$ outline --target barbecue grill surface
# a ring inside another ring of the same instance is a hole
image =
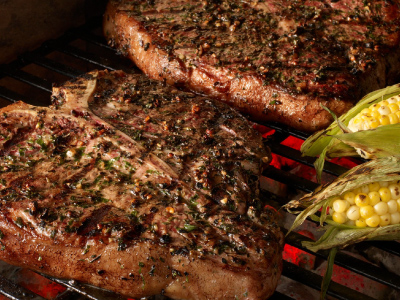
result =
[[[101,18],[95,18],[82,27],[71,30],[59,39],[47,41],[39,49],[25,54],[17,60],[7,65],[0,65],[0,108],[19,100],[33,105],[46,106],[50,104],[50,95],[53,83],[59,84],[71,78],[95,69],[122,70],[129,72],[140,72],[132,63],[119,56],[105,41],[101,34]],[[345,285],[345,280],[340,283],[332,282],[328,291],[328,297],[335,299],[373,299],[384,295],[385,299],[398,299],[400,292],[400,276],[389,271],[385,264],[385,260],[381,260],[381,266],[371,263],[360,255],[378,251],[384,258],[389,257],[399,264],[400,248],[398,242],[364,242],[351,248],[350,251],[342,251],[337,254],[335,262],[348,274],[349,270],[374,288],[379,287],[381,294],[370,295],[368,288],[356,290]],[[306,265],[296,264],[286,259],[283,264],[283,273],[281,283],[275,293],[270,299],[318,299],[322,278],[319,274],[310,270]],[[309,192],[318,186],[300,172],[294,172],[270,166],[264,172],[266,187],[273,183],[287,191],[282,194],[278,188],[271,191],[263,190],[263,197],[271,200],[271,204],[278,208],[300,193]],[[297,163],[300,168],[312,168],[313,159],[302,157],[299,151],[284,144],[288,138],[302,140],[307,138],[307,134],[275,124],[262,124],[273,130],[266,141],[272,152]],[[0,262],[0,293],[12,299],[43,299],[43,293],[23,284],[26,279],[21,275],[25,270]],[[97,299],[101,300],[126,299],[122,296],[77,282],[46,277],[51,284],[65,286],[59,293],[50,299]],[[299,233],[292,232],[286,239],[286,244],[297,255],[305,255],[315,261],[314,266],[324,266],[328,255],[328,251],[313,253],[301,246],[301,241],[311,239]],[[337,164],[327,163],[325,173],[332,178],[348,170]],[[291,217],[281,210],[284,220],[282,230],[286,233]],[[310,222],[306,222],[302,229],[307,230],[316,226]],[[161,295],[152,299],[164,299]]]

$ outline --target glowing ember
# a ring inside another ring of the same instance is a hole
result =
[[[46,299],[53,299],[57,297],[61,293],[67,289],[65,287],[42,276],[36,273],[26,269],[21,269],[18,274],[21,279],[18,283],[22,286],[39,295]]]

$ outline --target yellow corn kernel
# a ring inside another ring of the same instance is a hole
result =
[[[390,124],[395,124],[399,123],[399,116],[397,114],[393,113],[388,115],[390,122]]]
[[[377,119],[375,118],[377,118],[381,116],[381,115],[378,110],[373,110],[373,112],[372,110],[369,116],[369,117]]]
[[[379,102],[380,106],[384,106],[382,105],[386,106],[389,105],[389,102],[386,100],[381,101]]]
[[[357,119],[352,119],[348,126],[351,131],[356,132],[362,130],[364,127],[364,120],[361,118],[355,118]]]
[[[380,217],[378,215],[374,215],[369,218],[365,220],[367,226],[372,227],[377,227],[380,223]]]
[[[397,209],[400,213],[400,199],[398,199],[396,200],[397,204]]]
[[[361,187],[361,193],[363,193],[368,194],[370,191],[368,185],[364,185],[362,186]]]
[[[390,224],[391,220],[391,215],[388,213],[385,214],[380,216],[380,221],[379,225],[381,226],[385,226]]]
[[[399,102],[400,98],[398,96],[394,96],[386,100],[389,104],[394,103],[395,103]]]
[[[381,202],[377,203],[374,207],[374,209],[377,215],[381,215],[379,216],[386,214],[388,211],[388,204],[385,202]]]
[[[332,216],[333,221],[335,221],[337,223],[342,224],[346,222],[347,220],[345,213],[340,213],[335,211]]]
[[[360,193],[356,195],[355,200],[355,204],[360,207],[365,206],[369,204],[370,200],[367,194],[363,193]]]
[[[372,118],[368,121],[367,125],[369,129],[373,129],[377,128],[380,124],[381,125],[378,119],[374,118]]]
[[[377,191],[373,191],[369,193],[368,194],[368,195],[370,199],[370,205],[373,206],[379,202],[381,201],[380,196],[380,195]]]
[[[397,212],[398,210],[398,205],[396,200],[391,200],[387,202],[388,208],[388,212],[392,214],[393,213]]]
[[[383,187],[388,187],[389,186],[389,182],[387,181],[379,181],[380,186]]]
[[[400,222],[400,213],[398,212],[394,212],[396,213],[391,214],[391,219],[390,224],[394,225],[395,224],[399,224]]]
[[[358,118],[354,118],[352,121],[352,124],[357,125],[361,124],[364,120],[360,117],[356,117]]]
[[[382,116],[385,115],[389,115],[391,112],[390,108],[386,105],[381,105],[378,110],[378,111]]]
[[[355,195],[356,195],[360,193],[361,193],[361,188],[359,187],[355,189],[352,191]]]
[[[399,111],[395,113],[399,120],[400,120],[400,109]]]
[[[381,105],[381,103],[379,102],[377,103],[376,103],[370,106],[370,108],[372,112],[379,110],[378,109]]]
[[[354,221],[359,219],[360,217],[360,208],[358,206],[354,205],[353,205],[347,210],[346,215],[349,220],[353,220]],[[396,204],[397,206],[397,203]]]
[[[381,125],[387,125],[391,124],[390,121],[389,116],[387,115],[383,115],[378,118],[378,119]]]
[[[390,188],[385,187],[381,187],[378,192],[379,192],[381,200],[384,202],[389,202],[387,201],[391,200],[391,193],[389,189]]]
[[[363,120],[365,122],[371,119],[372,118],[370,114],[368,115],[360,115],[357,117],[362,119],[360,120]]]
[[[329,207],[333,207],[333,203],[337,200],[340,200],[342,198],[335,196],[337,197],[333,197],[330,201],[329,203]]]
[[[360,207],[359,211],[362,218],[366,219],[374,215],[375,213],[374,207],[371,206],[371,205],[368,205]]]
[[[391,183],[388,187],[389,191],[390,189],[391,195],[391,199],[396,199],[400,198],[400,187],[399,185],[395,183]]]
[[[371,113],[371,109],[369,108],[365,108],[359,113],[365,115],[370,115]]]
[[[333,207],[334,211],[337,212],[342,213],[346,211],[350,205],[348,202],[340,199],[335,201],[334,200]]]
[[[373,191],[377,192],[380,188],[379,182],[374,182],[369,184],[368,183],[369,191],[371,192],[375,192]]]
[[[391,112],[391,113],[395,113],[395,112],[399,111],[399,105],[396,103],[390,103],[388,106]]]
[[[352,192],[348,192],[343,195],[343,199],[349,203],[349,204],[353,205],[355,202],[355,193]]]
[[[362,227],[366,227],[367,225],[365,219],[361,219],[363,218],[356,220],[355,223],[356,226],[362,228]]]

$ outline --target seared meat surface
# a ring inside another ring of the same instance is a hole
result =
[[[400,69],[400,49],[399,45],[400,5],[399,1],[365,1],[361,0],[317,1],[278,0],[250,1],[236,0],[232,1],[134,0],[110,0],[104,19],[104,33],[110,44],[115,46],[124,55],[129,57],[151,78],[162,80],[226,102],[257,121],[276,121],[301,130],[314,131],[326,126],[332,121],[331,116],[320,106],[323,104],[339,115],[346,111],[366,93],[390,84],[399,79]]]
[[[246,120],[226,105],[165,86],[144,76],[102,71],[91,73],[54,89],[52,108],[30,106],[21,102],[1,109],[0,118],[0,241],[1,245],[0,258],[10,263],[30,268],[53,276],[78,280],[134,297],[162,294],[177,299],[265,299],[274,292],[282,268],[281,255],[283,238],[276,221],[276,212],[259,200],[258,178],[262,167],[262,161],[269,158],[260,137],[249,125]]]

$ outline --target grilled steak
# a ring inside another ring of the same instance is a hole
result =
[[[259,136],[240,115],[224,104],[187,93],[151,80],[144,76],[102,71],[88,74],[53,90],[53,107],[47,108],[30,106],[21,102],[1,109],[0,118],[0,241],[1,245],[0,258],[12,264],[23,266],[58,277],[75,279],[134,297],[162,294],[176,299],[264,299],[273,293],[282,269],[281,255],[283,238],[276,221],[276,213],[259,200],[258,179],[263,159],[269,157]]]
[[[277,121],[301,130],[313,131],[324,127],[332,121],[331,116],[320,106],[323,104],[339,115],[346,111],[366,93],[392,83],[399,78],[400,66],[399,28],[400,20],[400,5],[398,1],[365,1],[361,0],[317,1],[278,0],[250,1],[236,0],[232,1],[214,0],[205,1],[161,0],[111,0],[104,17],[104,33],[109,42],[130,58],[150,77],[183,87],[225,101],[257,121]]]

